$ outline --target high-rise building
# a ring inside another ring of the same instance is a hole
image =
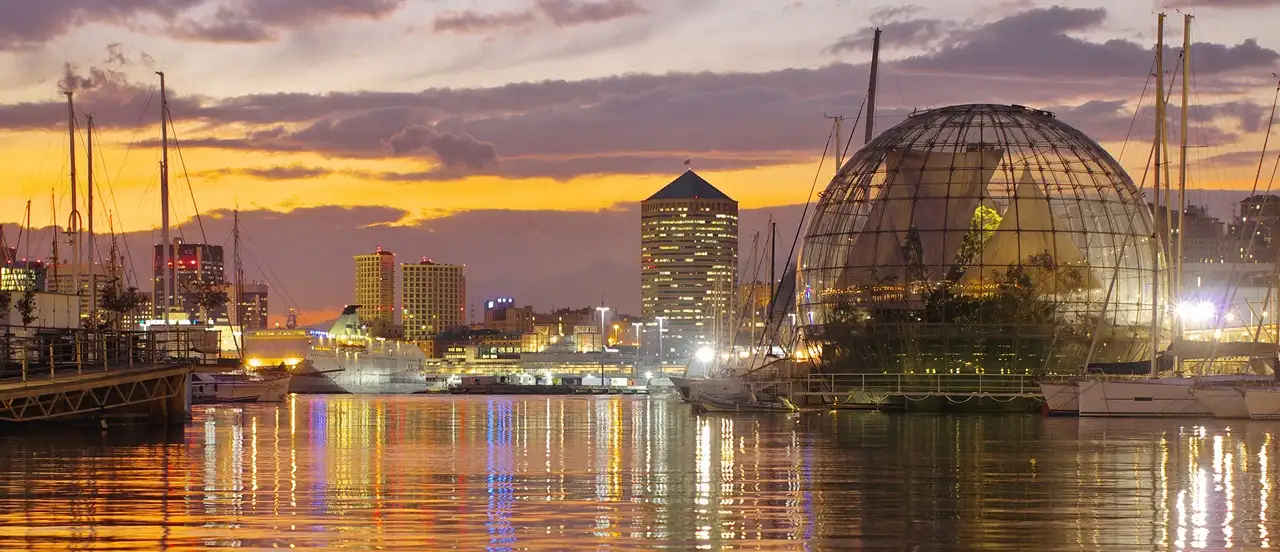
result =
[[[46,283],[47,288],[52,292],[71,295],[79,295],[80,299],[79,311],[81,317],[88,317],[91,311],[101,308],[102,289],[112,281],[112,277],[108,274],[104,273],[102,267],[98,266],[92,277],[92,284],[87,264],[74,265],[68,264],[60,264],[56,270],[56,277]],[[92,294],[90,288],[91,286],[97,289],[98,304],[91,308],[90,301]],[[77,281],[80,285],[77,291]]]
[[[165,308],[166,298],[172,302],[176,309],[186,314],[188,319],[227,320],[228,304],[205,314],[199,305],[201,290],[216,291],[226,282],[224,267],[223,246],[195,243],[183,243],[179,238],[175,247],[169,246],[169,266],[175,267],[175,281],[176,297],[170,292],[166,294],[165,285],[167,279],[161,269],[162,245],[154,245],[153,276],[153,313],[158,320],[166,318]]]
[[[239,286],[239,293],[238,308],[233,323],[240,325],[246,330],[263,329],[267,328],[268,320],[268,287],[267,283],[254,282],[252,283],[244,283]],[[233,291],[229,291],[229,295],[232,295],[234,301],[234,286],[232,286]]]
[[[465,326],[466,316],[465,308],[466,290],[463,265],[439,264],[425,258],[418,264],[402,264],[403,287],[401,300],[404,308],[403,321],[406,340],[428,340],[444,331]]]
[[[384,338],[392,332],[395,322],[395,254],[378,247],[373,254],[358,255],[354,257],[356,270],[355,287],[355,303],[360,306],[358,313],[360,322],[368,327],[372,335]]]
[[[641,208],[641,292],[643,317],[651,323],[662,317],[662,360],[668,363],[683,363],[700,349],[709,347],[713,349],[729,342],[735,329],[730,326],[732,306],[731,301],[737,278],[738,234],[738,203],[691,170],[686,172],[643,202]],[[656,333],[644,341],[647,346],[656,346],[659,340]],[[658,326],[652,325],[649,329],[656,332]]]

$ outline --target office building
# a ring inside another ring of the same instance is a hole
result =
[[[482,328],[499,332],[505,334],[525,334],[533,331],[535,315],[532,306],[516,307],[512,297],[500,297],[485,301],[484,307],[484,319],[482,323]]]
[[[267,283],[253,282],[240,284],[238,292],[239,293],[238,306],[233,323],[242,326],[244,330],[266,329],[268,325],[268,287]],[[233,299],[235,294],[234,285],[229,293]]]
[[[171,300],[175,310],[185,314],[188,320],[227,320],[228,304],[205,314],[199,305],[201,289],[208,291],[219,290],[225,283],[223,246],[197,243],[184,243],[178,238],[173,246],[169,247],[168,266],[174,267],[176,296],[164,287],[168,279],[161,268],[162,245],[154,245],[153,280],[153,298],[159,298],[152,307],[155,319],[166,319],[165,302]],[[63,277],[60,269],[59,278]]]
[[[420,341],[430,339],[445,331],[465,326],[466,314],[466,289],[463,265],[439,264],[425,258],[418,264],[402,264],[403,287],[402,295],[404,335],[406,339]]]
[[[374,253],[355,256],[355,304],[361,307],[357,312],[360,322],[369,329],[372,335],[379,337],[385,337],[392,333],[395,323],[395,254],[378,247]]]
[[[46,290],[46,264],[42,261],[17,258],[16,248],[9,247],[0,249],[0,291],[25,291],[29,290],[41,292]]]
[[[684,363],[699,349],[720,347],[729,342],[734,329],[730,327],[731,300],[736,284],[738,245],[738,203],[690,170],[644,201],[641,207],[641,282],[642,316],[650,322],[663,317],[662,330],[663,362]],[[646,344],[658,345],[657,327],[653,326],[653,337],[644,339]]]

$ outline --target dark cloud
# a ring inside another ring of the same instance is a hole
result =
[[[182,39],[221,42],[256,42],[278,38],[280,32],[341,19],[374,19],[386,17],[404,5],[404,0],[6,0],[0,15],[0,51],[36,48],[77,28],[91,24],[102,24],[142,28],[158,20],[157,30]]]
[[[601,0],[593,1],[571,0],[537,0],[532,8],[520,11],[486,12],[471,10],[441,12],[433,19],[433,30],[437,32],[468,33],[487,33],[495,30],[526,26],[536,23],[541,17],[557,27],[567,27],[608,21],[648,13],[633,0]]]
[[[831,64],[823,67],[752,73],[703,73],[635,74],[578,81],[541,81],[474,89],[430,89],[419,92],[281,93],[213,99],[170,94],[176,120],[199,123],[201,131],[182,136],[183,146],[278,152],[314,152],[328,157],[370,159],[401,155],[424,160],[422,170],[385,175],[392,180],[437,179],[470,174],[564,178],[590,174],[645,174],[688,157],[714,159],[718,168],[753,168],[766,162],[804,162],[819,153],[830,129],[823,114],[857,115],[866,84],[866,65]],[[1137,102],[1151,65],[1151,51],[1128,41],[1090,42],[1063,34],[1097,26],[1103,11],[1055,9],[1024,11],[963,34],[965,41],[930,54],[884,63],[877,129],[887,128],[915,108],[974,102],[1011,103],[1060,110],[1064,119],[1103,141],[1123,139],[1134,116],[1128,107]],[[1247,41],[1237,46],[1206,44],[1196,48],[1216,62],[1200,74],[1212,80],[1216,97],[1266,89],[1275,82],[1264,83],[1280,55]],[[155,87],[126,82],[110,73],[75,73],[104,84],[81,94],[100,116],[99,127],[133,127]],[[1200,140],[1221,147],[1261,128],[1261,108],[1247,101],[1215,104],[1215,130]],[[0,127],[13,129],[50,128],[65,108],[55,101],[0,106]],[[1137,124],[1138,136],[1150,131],[1150,116],[1144,109]],[[405,148],[424,139],[433,132],[430,147]],[[159,117],[147,114],[146,125]]]
[[[205,0],[8,0],[0,10],[0,51],[38,48],[48,41],[59,37],[74,29],[91,23],[119,25],[133,24],[138,18],[148,16],[166,20],[174,20],[179,14],[207,2]]]
[[[904,60],[896,66],[899,71],[961,76],[979,73],[993,78],[1020,79],[1102,79],[1123,77],[1122,68],[1130,74],[1147,75],[1154,55],[1152,47],[1120,39],[1097,43],[1066,34],[1097,29],[1106,21],[1106,9],[1080,9],[1053,7],[1023,11],[951,36],[956,42],[938,51]],[[1252,38],[1238,45],[1198,43],[1193,45],[1193,55],[1215,60],[1214,67],[1202,67],[1201,72],[1228,73],[1251,67],[1274,69],[1280,59],[1278,52],[1260,46]],[[1167,59],[1177,59],[1177,52],[1170,47]]]
[[[331,169],[320,167],[312,167],[300,165],[291,165],[289,166],[277,166],[258,168],[249,168],[227,169],[203,172],[196,176],[211,178],[216,178],[229,175],[242,175],[264,180],[278,181],[287,180],[304,180],[324,177],[335,173]]]
[[[645,13],[647,12],[632,0],[609,0],[591,1],[569,0],[537,0],[537,7],[552,23],[558,26],[571,26],[589,23],[597,23]]]
[[[834,54],[846,52],[868,51],[872,49],[875,29],[879,28],[892,40],[887,45],[889,49],[922,47],[927,48],[935,45],[953,30],[953,23],[936,19],[914,19],[910,20],[886,22],[879,25],[866,27],[843,37],[825,49],[824,53]]]
[[[433,28],[436,32],[481,33],[503,28],[523,26],[536,20],[533,10],[514,12],[499,12],[487,13],[468,10],[445,12],[437,15],[433,22]]]

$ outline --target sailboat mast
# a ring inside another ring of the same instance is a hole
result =
[[[1184,18],[1184,34],[1181,93],[1180,149],[1179,200],[1178,229],[1176,247],[1176,288],[1181,293],[1183,282],[1184,224],[1187,205],[1186,196],[1186,184],[1188,172],[1188,137],[1190,69],[1191,27],[1192,15],[1186,14]],[[1181,339],[1182,326],[1179,321],[1179,333],[1177,337]]]
[[[170,266],[170,246],[169,192],[168,137],[168,119],[167,96],[164,72],[156,72],[160,79],[161,105],[161,120],[162,150],[160,192],[162,226],[161,235],[162,246],[161,251],[160,268],[163,272],[161,288],[164,292],[164,296],[160,303],[162,310],[162,317],[165,324],[169,324],[169,313],[172,308],[176,293],[173,287],[174,282],[173,271]],[[176,250],[171,252],[176,254]]]
[[[67,228],[66,228],[72,253],[71,265],[72,273],[71,289],[70,293],[79,295],[81,291],[79,265],[82,261],[78,237],[80,230],[80,221],[78,209],[77,192],[78,183],[77,178],[75,144],[75,115],[73,99],[73,92],[66,90],[68,115],[68,130],[70,169],[70,200],[71,204]]]
[[[235,280],[233,290],[233,310],[234,321],[241,339],[232,339],[238,351],[244,356],[241,345],[245,326],[243,321],[242,298],[243,272],[240,251],[240,235],[238,221],[238,208],[233,211],[233,276]]]
[[[1156,51],[1156,113],[1154,147],[1154,200],[1153,216],[1160,208],[1159,204],[1161,153],[1161,146],[1163,144],[1164,120],[1163,52],[1164,48],[1164,28],[1165,14],[1161,12],[1158,16],[1158,25]],[[1159,361],[1158,357],[1161,320],[1160,313],[1161,309],[1159,290],[1160,269],[1159,258],[1164,240],[1159,225],[1153,225],[1152,256],[1152,326],[1150,331],[1151,377],[1158,377]],[[1166,215],[1164,223],[1166,227],[1170,224]]]
[[[97,309],[97,288],[95,280],[96,271],[94,264],[95,251],[94,246],[94,195],[93,138],[94,124],[92,115],[86,115],[86,162],[88,166],[87,179],[87,238],[88,260],[87,264],[89,295],[89,307],[90,319],[96,321],[95,317]]]
[[[46,291],[56,291],[56,285],[58,278],[58,270],[59,256],[58,245],[59,239],[57,225],[56,194],[55,190],[51,188],[51,221],[53,228],[53,235],[51,257],[49,265],[49,273],[46,279]]]
[[[876,98],[878,75],[879,56],[881,32],[881,28],[875,28],[874,35],[868,92],[867,95],[867,115],[865,125],[865,138],[864,143],[869,143],[874,137],[874,125],[876,113]]]

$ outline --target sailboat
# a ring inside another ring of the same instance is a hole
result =
[[[1142,379],[1123,379],[1088,377],[1064,385],[1074,385],[1076,405],[1080,416],[1243,417],[1248,413],[1243,386],[1254,385],[1271,378],[1247,373],[1187,377],[1180,373],[1161,378],[1160,355],[1153,354],[1149,378]],[[1174,341],[1164,353],[1174,359],[1178,368],[1186,358],[1214,359],[1220,357],[1256,357],[1259,350],[1274,346],[1253,342],[1231,343],[1208,343],[1185,341],[1181,321],[1175,320]],[[1182,119],[1179,197],[1179,221],[1185,216],[1187,158],[1189,69],[1191,15],[1185,17],[1182,77]],[[1156,56],[1157,76],[1155,163],[1156,193],[1160,191],[1161,155],[1165,138],[1165,120],[1163,74],[1164,14],[1160,14]],[[1172,243],[1165,250],[1175,264],[1175,277],[1170,284],[1174,296],[1181,291],[1183,232],[1179,230],[1175,248]],[[1052,410],[1055,406],[1066,409],[1071,407],[1071,389],[1065,386],[1046,385],[1041,387]],[[1157,337],[1160,332],[1160,294],[1153,292],[1152,351],[1157,351]],[[1153,282],[1159,282],[1159,269],[1157,261],[1153,266]],[[1166,227],[1172,227],[1172,216],[1166,216]],[[1153,246],[1153,255],[1159,253],[1159,240]]]

